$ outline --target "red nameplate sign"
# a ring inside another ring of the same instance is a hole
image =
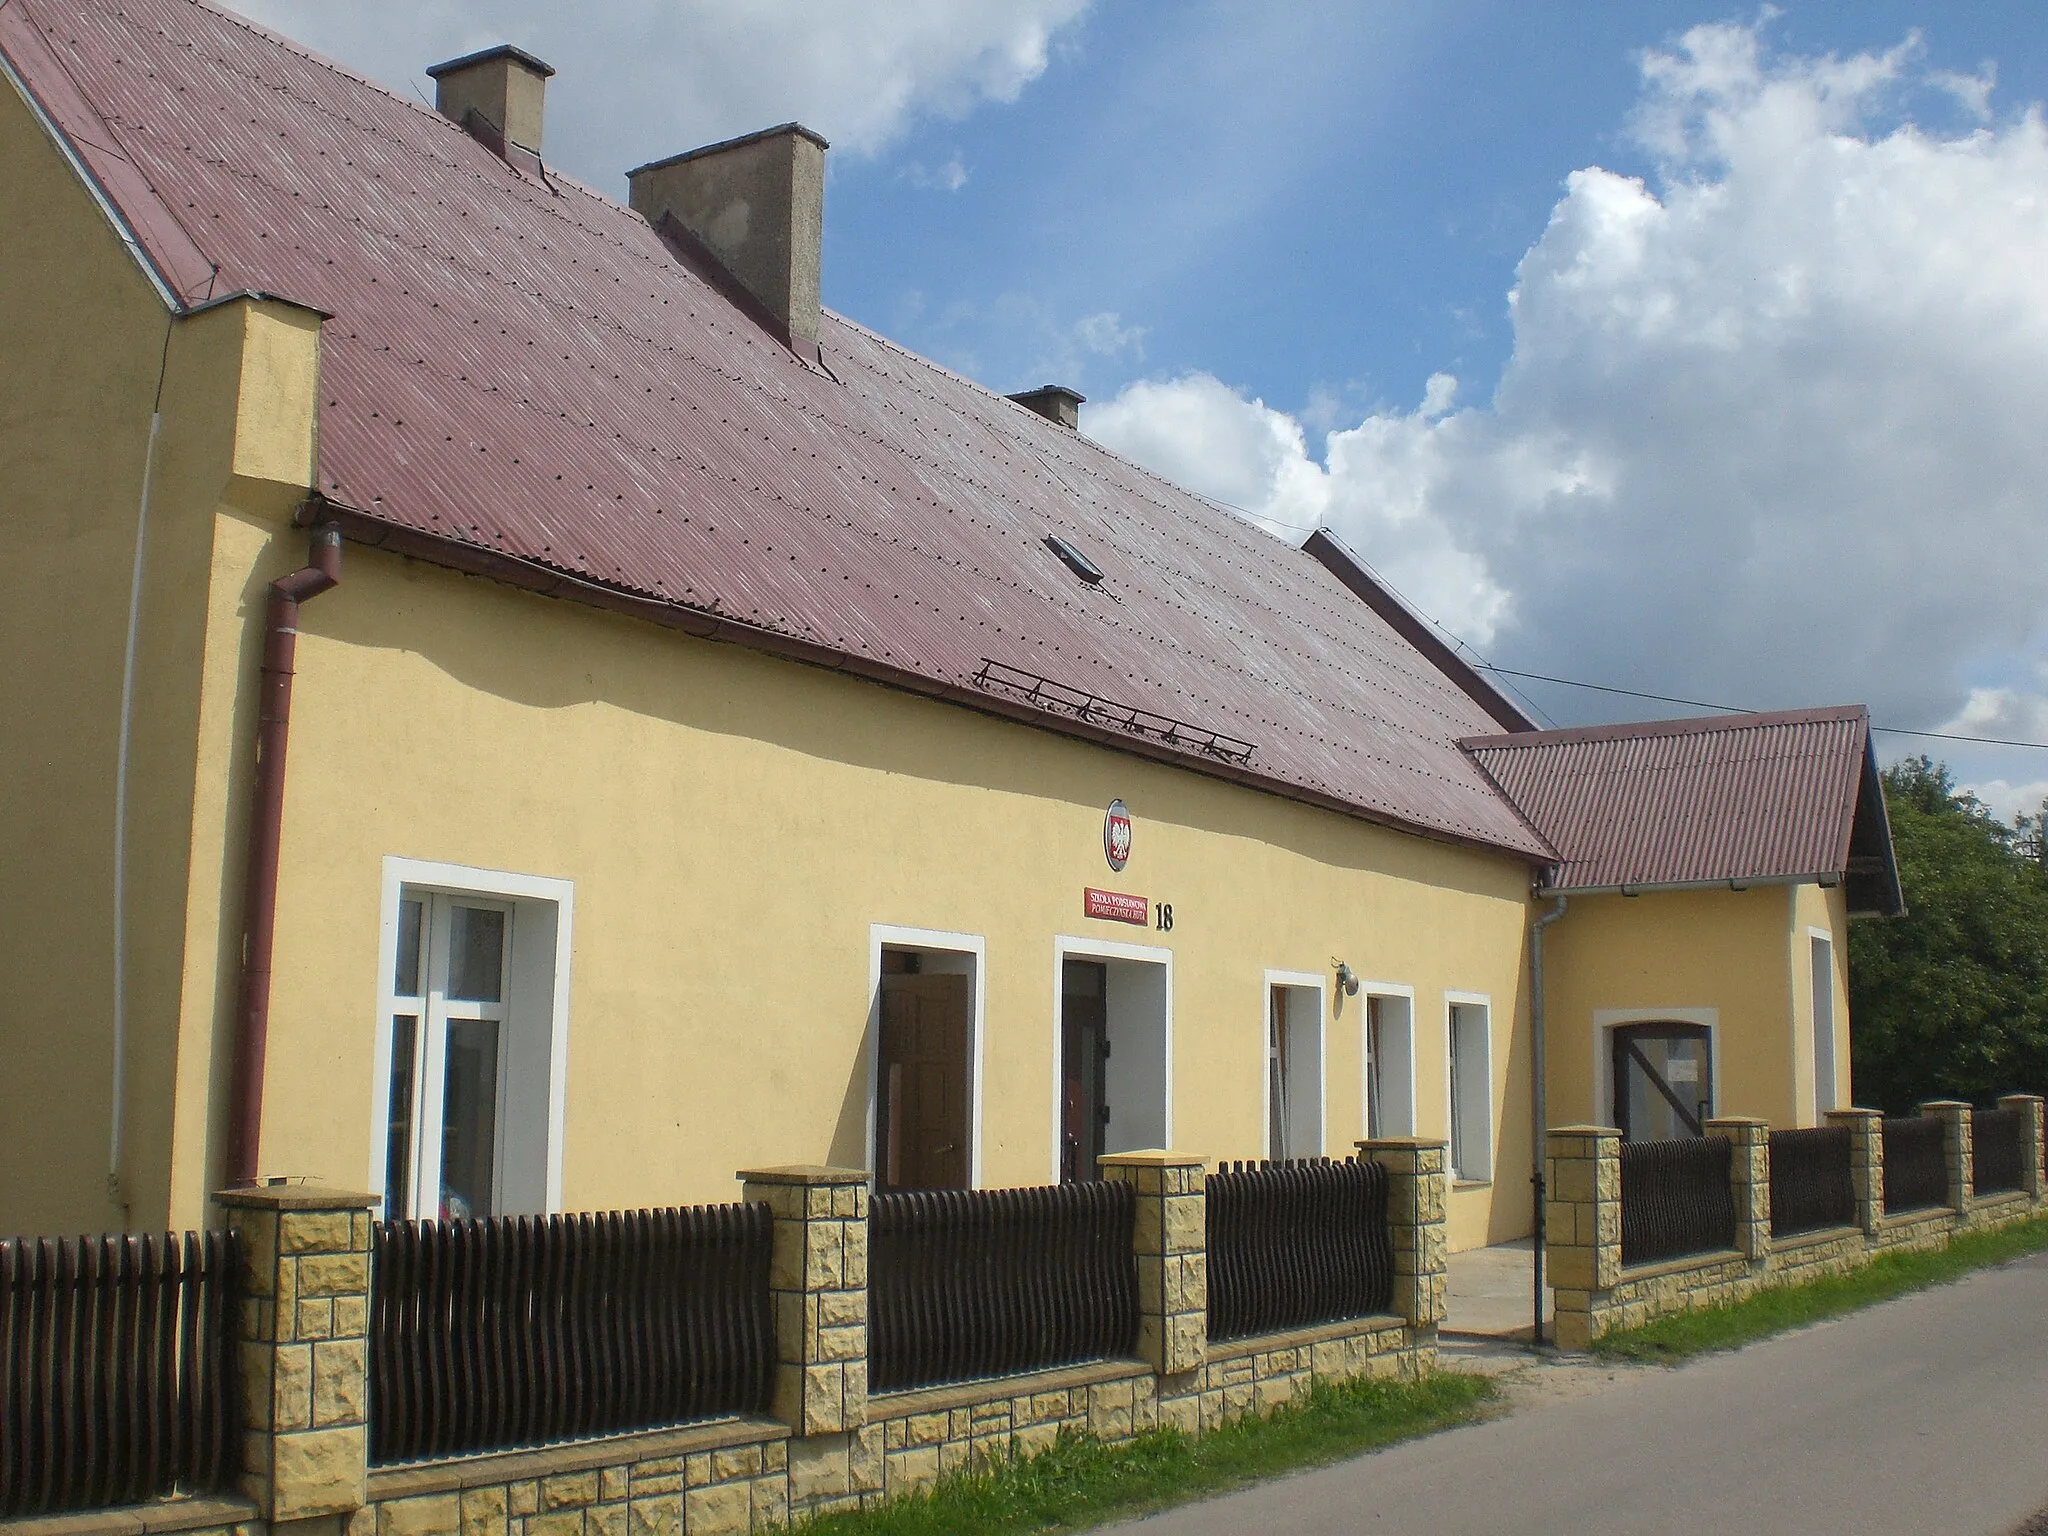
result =
[[[1147,897],[1091,888],[1084,888],[1084,913],[1086,917],[1122,922],[1140,926],[1148,926],[1150,921],[1150,903]]]

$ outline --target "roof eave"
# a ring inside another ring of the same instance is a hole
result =
[[[729,643],[835,671],[1242,786],[1428,840],[1510,859],[1539,869],[1555,862],[1555,854],[1544,848],[1525,849],[1416,822],[1227,762],[1193,756],[1075,718],[1049,714],[961,684],[952,684],[882,661],[677,603],[650,598],[447,537],[410,529],[314,493],[300,509],[302,523],[335,522],[347,540],[533,592],[648,621],[702,639]]]

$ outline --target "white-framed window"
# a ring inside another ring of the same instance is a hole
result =
[[[1483,1182],[1492,1179],[1490,1002],[1486,998],[1460,995],[1447,998],[1447,1070],[1451,1174],[1457,1182]]]
[[[1363,1079],[1363,1135],[1368,1138],[1409,1137],[1416,1135],[1413,1030],[1413,989],[1408,987],[1370,982],[1363,984],[1362,1051]]]
[[[1266,971],[1264,1008],[1266,1120],[1266,1155],[1274,1160],[1323,1156],[1325,1136],[1324,1047],[1324,984],[1321,974]]]
[[[1836,1027],[1833,951],[1832,936],[1822,930],[1809,929],[1810,994],[1813,1037],[1813,1069],[1816,1125],[1824,1123],[1827,1112],[1837,1107]]]
[[[385,869],[370,1187],[383,1194],[386,1219],[459,1219],[559,1209],[567,1023],[569,931],[573,893],[568,882],[387,857]]]

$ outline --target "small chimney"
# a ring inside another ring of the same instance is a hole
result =
[[[639,167],[628,173],[630,206],[695,262],[714,266],[706,275],[737,287],[758,311],[757,317],[798,352],[816,357],[820,314],[820,278],[825,139],[799,124],[789,123]]]
[[[426,71],[437,85],[437,111],[474,133],[476,129],[468,119],[472,111],[505,143],[538,154],[541,147],[546,80],[556,72],[549,64],[507,43],[436,65]]]
[[[1048,384],[1034,390],[1009,395],[1007,398],[1059,425],[1072,430],[1078,430],[1079,408],[1085,401],[1085,397],[1073,390],[1063,386]]]

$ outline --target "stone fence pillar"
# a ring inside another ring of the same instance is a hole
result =
[[[269,1185],[223,1191],[214,1197],[242,1245],[243,1283],[239,1337],[243,1422],[242,1487],[273,1528],[283,1522],[350,1514],[365,1503],[368,1454],[367,1340],[372,1217],[381,1197],[302,1185]]]
[[[1413,1329],[1434,1331],[1446,1316],[1448,1296],[1448,1256],[1446,1222],[1448,1179],[1444,1141],[1416,1138],[1383,1138],[1356,1142],[1361,1157],[1386,1169],[1388,1177],[1388,1214],[1395,1261],[1394,1307]]]
[[[2022,1186],[2029,1198],[2038,1204],[2048,1196],[2048,1167],[2044,1167],[2044,1136],[2044,1098],[2038,1095],[2009,1094],[2000,1096],[1997,1102],[1999,1108],[2021,1111],[2024,1124],[2022,1144]]]
[[[1874,1109],[1850,1108],[1828,1111],[1825,1118],[1829,1125],[1847,1127],[1851,1134],[1850,1169],[1857,1210],[1856,1223],[1868,1238],[1874,1238],[1880,1230],[1884,1212],[1883,1186],[1884,1180],[1882,1112]]]
[[[1944,1147],[1948,1188],[1947,1203],[1959,1213],[1967,1213],[1974,1191],[1973,1144],[1971,1107],[1967,1102],[1952,1100],[1924,1101],[1920,1106],[1922,1115],[1940,1118],[1944,1124]]]
[[[1555,1299],[1554,1339],[1561,1349],[1584,1350],[1592,1344],[1593,1294],[1613,1289],[1621,1274],[1621,1225],[1620,1130],[1608,1127],[1572,1126],[1548,1130],[1545,1147],[1547,1268]]]
[[[1186,1384],[1175,1380],[1200,1369],[1206,1361],[1207,1321],[1205,1161],[1199,1157],[1157,1149],[1106,1155],[1098,1160],[1104,1178],[1132,1186],[1136,1203],[1133,1237],[1139,1292],[1140,1326],[1137,1352],[1161,1378],[1160,1399],[1184,1395]]]
[[[774,1217],[769,1281],[779,1361],[771,1412],[794,1431],[788,1452],[788,1513],[794,1518],[854,1509],[880,1496],[884,1475],[880,1431],[868,1432],[868,1175],[863,1170],[807,1165],[741,1171],[744,1200],[768,1204]]]
[[[1718,1136],[1732,1141],[1731,1182],[1736,1224],[1736,1246],[1751,1263],[1768,1260],[1771,1242],[1769,1128],[1766,1120],[1743,1117],[1720,1117],[1707,1120],[1704,1128],[1708,1136]]]

